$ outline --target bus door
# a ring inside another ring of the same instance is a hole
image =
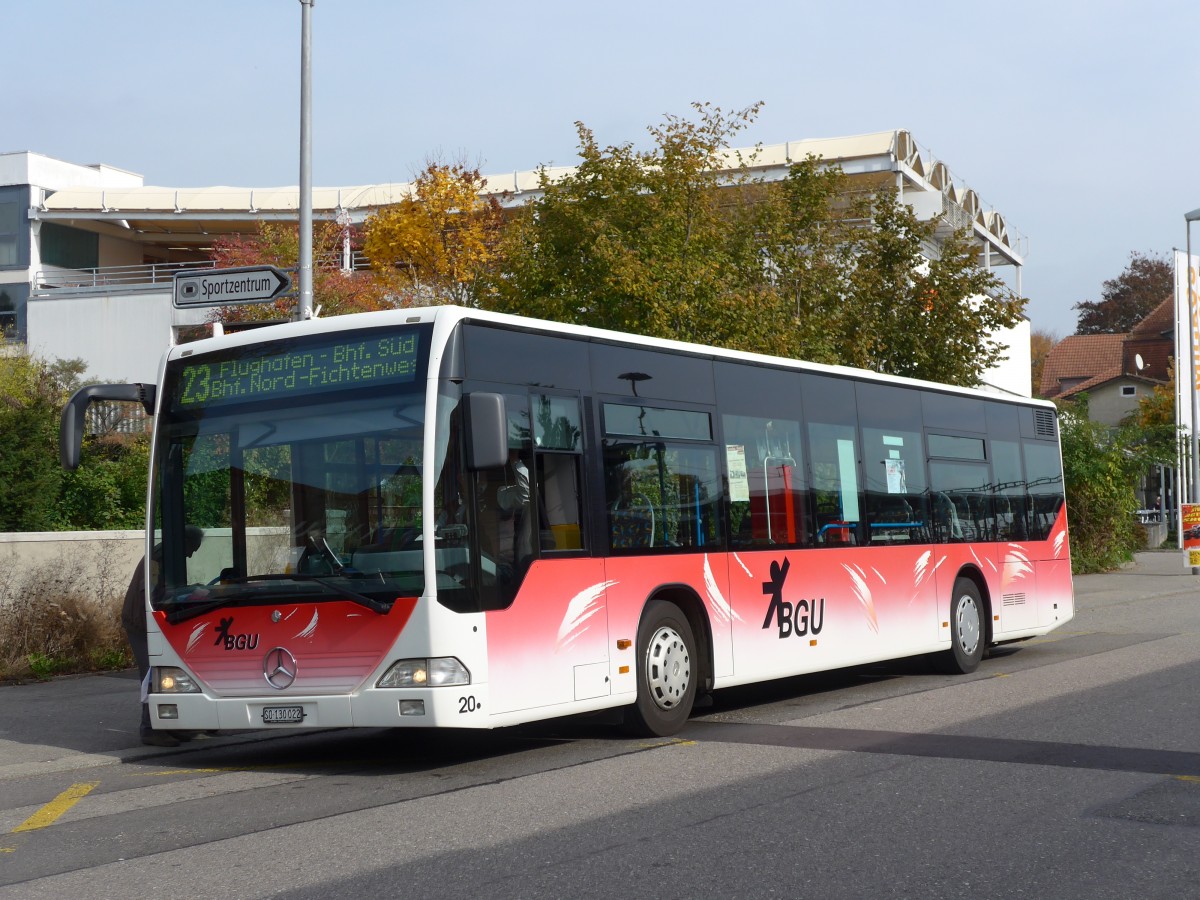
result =
[[[602,559],[589,558],[584,509],[583,470],[584,437],[579,396],[505,394],[509,456],[506,466],[473,472],[471,487],[480,569],[479,580],[487,624],[490,690],[493,712],[502,713],[594,699],[611,693],[606,584]]]

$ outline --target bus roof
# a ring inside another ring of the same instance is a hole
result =
[[[617,344],[766,366],[781,367],[889,384],[901,385],[1054,409],[1051,401],[880,373],[848,366],[830,365],[622,332],[450,305],[359,313],[280,324],[197,341],[169,348],[163,363],[183,357],[236,347],[270,343],[280,339],[353,330],[410,324],[435,324],[438,332],[447,333],[461,322],[470,321],[488,323],[523,331],[576,337],[595,342]]]

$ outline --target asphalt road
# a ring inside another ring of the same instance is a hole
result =
[[[723,692],[673,740],[624,739],[602,718],[567,720],[493,732],[324,731],[319,733],[226,735],[168,750],[140,747],[136,737],[136,681],[128,672],[0,688],[0,897],[306,897],[399,895],[433,897],[941,897],[1200,898],[1200,583],[1173,553],[1140,555],[1136,569],[1076,579],[1078,616],[1051,636],[997,652],[971,677],[942,676],[911,660]]]

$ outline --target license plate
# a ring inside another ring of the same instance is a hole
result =
[[[269,706],[263,708],[262,717],[263,724],[300,724],[304,718],[304,711],[302,706]]]

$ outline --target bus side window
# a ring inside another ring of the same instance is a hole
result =
[[[800,546],[806,541],[803,462],[801,454],[800,424],[794,420],[725,414],[722,418],[729,486],[730,507],[729,511],[731,540],[737,547]]]
[[[538,500],[539,541],[542,552],[583,550],[585,545],[582,530],[582,494],[581,483],[583,436],[579,401],[577,397],[538,395],[533,398],[533,423],[536,458],[536,487]]]
[[[1018,542],[1026,540],[1028,535],[1028,517],[1027,488],[1023,474],[1020,447],[1017,442],[992,439],[991,443],[995,493],[997,540]]]
[[[483,610],[505,608],[511,604],[534,556],[536,526],[532,503],[531,471],[533,467],[527,397],[506,394],[509,458],[503,466],[475,471],[472,478],[473,510],[481,556],[479,560],[479,587]]]
[[[1022,445],[1029,495],[1029,539],[1034,540],[1044,540],[1049,536],[1064,500],[1062,471],[1057,445],[1051,442],[1035,440],[1023,440]]]
[[[606,437],[604,443],[604,478],[610,545],[614,552],[698,548],[719,549],[723,541],[719,518],[721,490],[711,412],[660,408],[636,404],[606,403],[602,406]]]
[[[856,444],[853,427],[812,423],[808,429],[810,455],[813,473],[813,489],[816,517],[816,544],[829,546],[859,544],[860,518]]]
[[[948,543],[986,541],[992,540],[993,526],[992,497],[988,466],[983,463],[930,461],[931,501],[934,541]]]
[[[856,545],[862,543],[862,524],[860,512],[860,490],[858,432],[858,405],[854,382],[848,379],[804,373],[800,380],[806,426],[807,449],[812,478],[811,489],[813,512],[813,541],[819,546]]]
[[[579,467],[579,457],[572,455],[539,453],[537,457],[537,480],[541,498],[542,514],[540,533],[540,544],[543,551],[569,551],[580,550],[584,547],[581,528],[581,497]]]

